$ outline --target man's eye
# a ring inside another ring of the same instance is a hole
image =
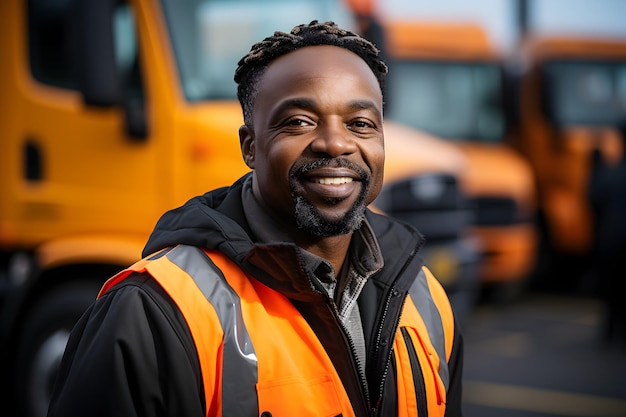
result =
[[[372,128],[373,126],[372,124],[366,121],[360,120],[353,122],[352,125],[354,128],[361,129]]]
[[[286,125],[289,126],[305,126],[309,124],[308,122],[302,119],[297,118],[295,119],[291,119],[286,122]]]

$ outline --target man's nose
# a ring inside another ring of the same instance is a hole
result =
[[[327,124],[322,127],[319,127],[317,134],[310,146],[311,150],[316,153],[322,153],[332,157],[336,157],[353,153],[357,150],[355,139],[353,135],[343,123],[335,123],[331,124]]]

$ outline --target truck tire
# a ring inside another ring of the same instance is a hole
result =
[[[60,364],[71,329],[86,309],[95,299],[101,285],[97,280],[71,281],[55,288],[34,303],[35,308],[29,311],[23,323],[18,342],[17,359],[14,370],[16,385],[15,397],[17,408],[18,416],[29,417],[45,417]]]

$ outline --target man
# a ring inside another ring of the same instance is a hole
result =
[[[48,416],[342,416],[461,416],[462,345],[447,297],[439,284],[424,267],[417,253],[424,239],[411,227],[365,209],[382,187],[384,158],[382,85],[387,69],[373,44],[331,23],[314,22],[294,28],[289,34],[279,32],[259,43],[240,62],[235,76],[245,121],[239,132],[243,158],[252,171],[234,184],[193,199],[161,217],[145,249],[146,258],[107,282],[96,302],[76,325],[67,347]]]

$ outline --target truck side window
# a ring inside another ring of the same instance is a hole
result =
[[[70,28],[69,24],[71,0],[29,0],[27,16],[28,20],[28,43],[30,68],[33,76],[39,82],[67,89],[77,89],[77,81],[76,76],[73,72],[71,63],[72,57],[71,42],[68,42],[70,35]]]
[[[77,36],[76,25],[70,20],[75,18],[72,0],[28,0],[28,33],[30,70],[33,76],[39,82],[57,87],[74,90],[79,90],[78,72],[73,65],[80,65],[79,60],[75,58],[76,54],[74,38]],[[115,50],[116,65],[120,74],[124,89],[127,95],[136,99],[142,97],[142,90],[138,67],[138,46],[133,9],[126,3],[121,1],[115,5],[112,22]]]
[[[113,16],[113,30],[117,67],[122,77],[123,86],[126,92],[128,98],[138,99],[143,97],[143,92],[139,67],[139,61],[138,46],[135,23],[135,17],[132,8],[126,3],[121,3],[116,6]]]

